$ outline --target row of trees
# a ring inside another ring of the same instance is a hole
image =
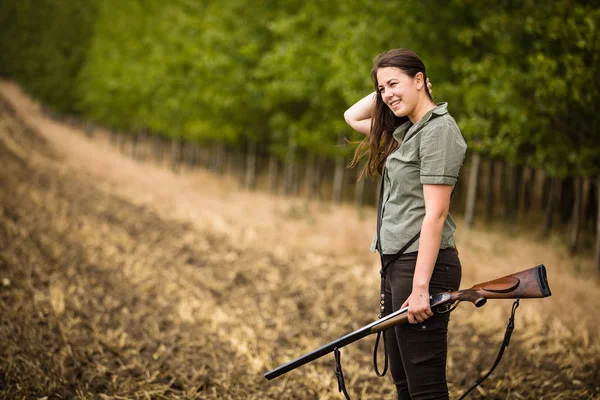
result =
[[[6,0],[0,6],[0,72],[18,80],[45,103],[63,113],[73,113],[126,133],[164,137],[177,143],[193,143],[214,148],[218,154],[224,147],[245,156],[246,184],[252,188],[256,180],[257,160],[267,159],[273,169],[283,161],[285,176],[300,159],[307,167],[307,175],[324,163],[332,163],[339,178],[352,149],[343,139],[361,139],[343,123],[343,110],[373,89],[369,80],[370,60],[381,50],[405,46],[422,55],[433,83],[436,100],[448,101],[473,154],[467,222],[471,220],[481,158],[502,160],[518,168],[536,168],[561,181],[590,182],[591,188],[600,189],[600,143],[597,112],[600,45],[598,34],[600,11],[598,1],[557,1],[541,3],[535,0],[488,2],[457,0],[442,3],[431,0],[386,1],[369,4],[355,0],[336,3],[323,0],[249,3],[242,0],[214,1],[173,0],[167,4],[156,0],[104,1]],[[600,238],[596,246],[600,266]],[[578,193],[581,182],[571,191]]]

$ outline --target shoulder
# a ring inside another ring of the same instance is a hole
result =
[[[466,143],[458,126],[454,118],[449,114],[449,112],[432,119],[423,130],[423,136],[428,136],[430,137],[434,136],[440,139],[443,137],[447,140],[455,141],[457,144],[462,145],[466,148]]]
[[[448,131],[454,133],[459,133],[460,135],[460,130],[455,120],[449,113],[445,113],[445,114],[437,116],[431,119],[427,125],[428,131],[434,130],[444,131]]]

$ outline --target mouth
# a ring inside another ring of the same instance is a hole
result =
[[[395,100],[391,102],[390,101],[389,106],[391,108],[397,108],[399,105],[401,101],[402,100]]]

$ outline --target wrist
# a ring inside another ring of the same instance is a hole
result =
[[[429,287],[429,281],[421,280],[415,280],[417,279],[413,280],[413,291],[428,291]]]

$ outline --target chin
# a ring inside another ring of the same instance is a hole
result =
[[[401,109],[397,110],[392,110],[392,113],[397,117],[404,117],[408,114],[407,113],[405,110]]]

